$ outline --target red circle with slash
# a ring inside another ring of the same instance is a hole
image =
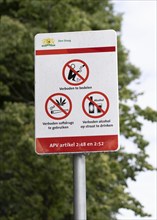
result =
[[[109,100],[107,96],[103,93],[98,91],[93,91],[95,92],[88,93],[84,98],[82,102],[82,107],[84,112],[88,117],[95,118],[99,118],[103,116],[108,112],[109,108]],[[98,115],[92,115],[87,112],[85,108],[85,101],[88,100],[89,102],[93,102],[91,103],[102,113]],[[91,100],[89,96],[94,95],[97,94],[103,96],[104,100],[105,98],[106,104],[106,108],[104,109],[101,108],[97,103],[92,100]]]
[[[73,86],[77,86],[83,84],[87,79],[89,75],[89,69],[87,64],[83,61],[79,59],[73,59],[75,60],[71,60],[66,63],[63,68],[62,73],[64,80],[69,84]],[[74,62],[78,62],[82,64],[80,65],[84,65],[86,69],[86,73],[84,78],[80,73],[70,66],[71,62],[72,63]],[[73,73],[77,75],[77,77],[81,79],[81,82],[75,83],[70,82],[67,78],[66,75],[66,70],[67,68],[73,72]]]
[[[53,119],[58,120],[60,120],[66,118],[70,113],[72,109],[72,103],[69,97],[66,95],[62,93],[56,93],[52,95],[47,98],[45,105],[45,110],[48,116]],[[55,96],[60,96],[66,98],[69,103],[69,109],[67,113],[54,99],[55,99],[55,98]],[[48,106],[49,102],[52,102],[64,115],[60,117],[56,117],[51,115],[48,110]]]

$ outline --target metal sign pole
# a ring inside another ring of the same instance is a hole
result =
[[[86,176],[85,159],[85,155],[83,154],[76,154],[73,156],[73,160],[74,184],[74,220],[86,220]]]

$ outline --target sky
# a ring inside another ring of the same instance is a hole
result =
[[[156,89],[157,85],[156,74],[156,24],[157,17],[156,19],[157,0],[113,0],[115,11],[123,13],[122,32],[122,42],[125,47],[129,50],[129,59],[131,63],[140,68],[142,74],[140,78],[140,85],[133,84],[131,88],[137,91],[145,93],[138,100],[138,104],[143,108],[148,106],[157,111],[157,99],[156,95],[157,91]],[[138,175],[136,182],[128,181],[129,188],[128,191],[136,198],[141,202],[144,207],[145,211],[152,215],[151,217],[145,217],[135,216],[132,211],[128,211],[121,209],[121,215],[117,216],[118,220],[157,220],[157,196],[157,175],[155,171],[151,172],[144,172]],[[142,133],[144,136],[150,143],[147,150],[149,157],[148,161],[157,168],[157,153],[156,146],[157,148],[156,129],[157,125],[150,122],[144,122]],[[124,149],[128,152],[136,152],[134,145],[128,142],[129,149]]]

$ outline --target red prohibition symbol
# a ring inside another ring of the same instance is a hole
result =
[[[83,61],[79,59],[73,59],[75,60],[71,60],[66,63],[63,68],[62,73],[63,77],[65,81],[66,82],[71,85],[73,86],[77,86],[82,84],[88,79],[89,73],[89,69],[87,64]]]
[[[70,113],[72,109],[72,103],[69,97],[66,95],[62,93],[57,93],[50,95],[47,99],[45,103],[45,110],[48,116],[52,119],[56,120],[60,120],[66,118]]]
[[[88,117],[93,118],[98,118],[102,117],[108,112],[109,108],[109,100],[107,96],[103,93],[98,91],[95,91],[88,93],[84,98],[82,102],[82,107],[84,112]]]

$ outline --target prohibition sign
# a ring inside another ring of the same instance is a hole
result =
[[[88,93],[84,98],[82,102],[82,107],[85,114],[89,117],[94,118],[98,118],[102,117],[108,112],[109,108],[109,100],[107,96],[103,93],[98,91],[95,91]],[[96,111],[97,109],[97,113],[95,114],[94,115],[94,111],[90,113],[89,109],[87,109],[87,104],[90,105],[91,102],[91,104]],[[98,101],[93,100],[92,96],[93,97],[97,97],[95,96],[99,97],[98,102],[99,100],[103,100],[102,102],[102,106],[101,106],[96,102]]]
[[[71,60],[66,63],[63,68],[62,73],[64,80],[69,84],[73,86],[77,86],[83,84],[87,79],[89,75],[89,69],[87,64],[83,61],[79,59],[73,59],[75,60]]]
[[[72,109],[72,103],[69,97],[66,95],[62,93],[57,93],[50,95],[47,99],[45,103],[45,110],[48,116],[53,119],[58,120],[60,120],[66,118],[70,113]],[[58,113],[58,117],[56,116],[57,114],[53,115],[54,113]],[[54,107],[57,110],[53,110]]]

